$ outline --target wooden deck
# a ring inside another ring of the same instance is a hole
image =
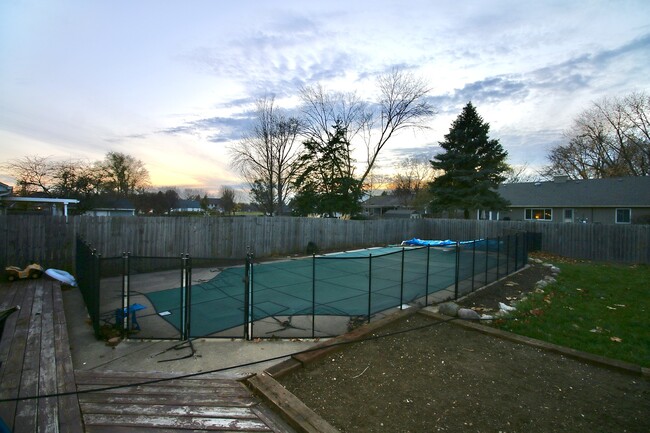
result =
[[[172,379],[179,374],[155,372],[129,373],[120,372],[74,371],[60,285],[48,279],[0,283],[0,309],[6,309],[18,304],[22,308],[7,319],[0,344],[0,400],[5,399],[10,401],[0,402],[0,417],[14,433],[31,432],[95,433],[102,432],[170,432],[179,433],[193,431],[296,433],[266,406],[241,382],[214,375],[205,375],[184,379]],[[19,399],[68,392],[73,394],[59,397]],[[171,379],[152,384],[140,384],[153,379]],[[114,387],[118,385],[130,385],[109,390],[93,391],[98,388]]]
[[[59,283],[43,279],[0,284],[0,309],[5,309],[18,304],[22,308],[7,319],[0,344],[0,399],[12,399],[47,395],[76,391],[73,368]],[[27,432],[59,432],[81,433],[83,429],[77,396],[73,394],[68,396],[29,399],[17,401],[0,402],[0,416],[14,433]]]
[[[87,433],[127,432],[160,432],[205,431],[238,432],[293,432],[290,428],[265,406],[239,381],[206,375],[191,378],[166,380],[161,382],[79,394],[79,398]],[[118,385],[130,385],[157,379],[178,376],[167,373],[140,373],[76,371],[76,379],[79,392]]]

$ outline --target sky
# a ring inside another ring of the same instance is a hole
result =
[[[243,180],[230,166],[228,151],[250,127],[256,99],[274,95],[277,105],[295,111],[300,87],[319,84],[332,91],[353,92],[370,101],[377,99],[376,77],[398,67],[424,79],[431,89],[428,98],[438,113],[422,131],[403,131],[386,146],[379,160],[379,169],[389,172],[400,159],[412,155],[434,156],[440,149],[438,143],[470,100],[508,153],[511,166],[527,165],[530,172],[545,166],[549,149],[563,143],[563,132],[570,128],[574,118],[596,100],[650,90],[650,3],[646,1],[389,1],[383,0],[319,1],[72,0],[1,0],[0,11],[0,163],[29,156],[99,161],[110,151],[127,153],[144,162],[154,187],[198,188],[216,196],[223,185],[245,190]]]

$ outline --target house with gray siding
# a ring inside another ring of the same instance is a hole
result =
[[[548,222],[620,224],[650,224],[650,177],[630,177],[578,180],[572,180],[564,176],[558,176],[551,181],[504,184],[499,187],[498,192],[502,197],[510,202],[509,210],[497,212],[478,212],[478,219],[503,219]]]

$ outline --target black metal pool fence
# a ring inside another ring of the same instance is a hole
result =
[[[241,259],[196,258],[185,252],[176,257],[142,257],[126,253],[116,257],[105,257],[81,239],[77,238],[76,277],[96,335],[100,337],[116,331],[141,339],[242,338],[310,338],[340,335],[353,327],[394,310],[459,298],[520,269],[527,264],[529,251],[536,241],[536,234],[522,233],[455,244],[447,247],[400,247],[374,254],[371,248],[366,255],[320,255],[292,260],[257,262],[251,252]]]

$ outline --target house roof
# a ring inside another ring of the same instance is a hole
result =
[[[500,195],[511,203],[511,207],[650,207],[650,176],[632,177],[579,180],[570,180],[559,177],[552,181],[504,184],[499,187],[498,191]]]
[[[399,207],[403,206],[402,205],[402,199],[398,196],[392,195],[388,195],[373,196],[369,198],[364,202],[362,203],[362,207],[367,208]]]
[[[12,187],[8,185],[1,182],[0,183],[0,196],[10,195],[12,193],[13,189]]]
[[[94,203],[92,210],[100,210],[104,211],[109,210],[123,210],[134,211],[135,207],[131,201],[125,198],[120,198],[98,197]]]
[[[385,216],[408,216],[416,214],[419,214],[419,212],[415,210],[409,209],[392,209],[394,210],[389,210],[384,213]]]
[[[178,200],[174,208],[177,209],[200,209],[201,207],[199,201],[193,200],[182,199]]]

